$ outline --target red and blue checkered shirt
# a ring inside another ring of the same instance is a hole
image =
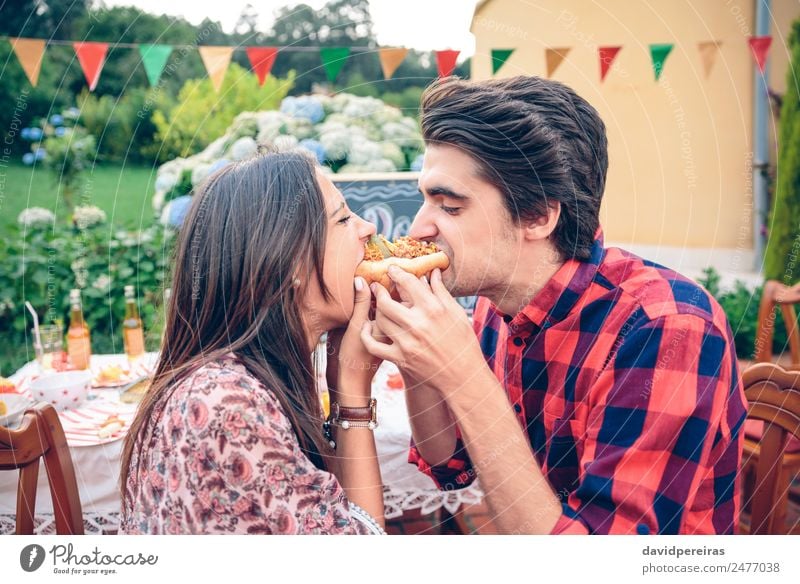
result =
[[[474,314],[474,327],[487,362],[504,388],[540,467],[562,503],[563,512],[552,533],[629,533],[690,534],[735,533],[739,511],[739,470],[743,441],[742,425],[747,406],[737,362],[732,333],[721,306],[699,286],[675,272],[617,248],[604,248],[600,235],[588,261],[569,260],[518,315],[503,315],[486,298],[479,298]],[[459,433],[455,454],[446,464],[430,467],[413,444],[409,459],[444,489],[462,488],[473,481],[475,474]]]

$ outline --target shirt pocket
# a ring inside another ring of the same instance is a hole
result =
[[[549,482],[561,497],[577,488],[580,478],[580,460],[583,450],[583,441],[585,433],[585,424],[579,420],[572,418],[564,418],[545,413],[546,453],[546,472]],[[566,488],[566,493],[561,492]]]

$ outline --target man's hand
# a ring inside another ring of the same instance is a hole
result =
[[[486,368],[485,361],[464,310],[449,293],[442,282],[440,269],[433,270],[430,285],[425,278],[418,278],[392,265],[388,274],[394,282],[402,301],[396,302],[384,287],[373,283],[372,290],[376,300],[375,322],[366,322],[362,328],[361,339],[367,350],[373,355],[393,362],[416,382],[435,388],[446,398],[477,373]],[[373,335],[376,325],[392,342],[382,342]]]

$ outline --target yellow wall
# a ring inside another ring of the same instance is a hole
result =
[[[753,0],[626,0],[539,0],[533,4],[516,0],[490,0],[479,5],[471,26],[477,42],[472,64],[472,78],[481,79],[491,77],[490,51],[494,48],[517,48],[497,76],[525,74],[545,75],[545,47],[573,47],[553,77],[574,89],[597,108],[608,128],[611,166],[601,215],[607,241],[674,247],[752,249],[752,182],[750,174],[753,78],[752,59],[746,38],[754,32]],[[798,0],[773,0],[774,25],[770,80],[773,87],[783,92],[788,57],[785,45],[792,20],[800,15]],[[649,43],[675,43],[658,84],[654,81]],[[706,80],[696,44],[709,40],[723,41],[715,66]],[[604,82],[600,82],[597,46],[623,46]]]

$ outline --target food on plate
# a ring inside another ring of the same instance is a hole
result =
[[[0,377],[0,394],[7,393],[17,393],[16,387],[14,383],[10,380],[4,377]]]
[[[140,402],[149,388],[152,380],[149,378],[143,378],[129,385],[122,393],[120,397],[120,402],[131,404]]]
[[[123,428],[125,424],[124,420],[115,415],[110,415],[100,426],[98,430],[98,437],[102,439],[111,437]]]
[[[418,277],[422,277],[437,268],[445,271],[449,266],[449,257],[433,243],[422,242],[409,237],[399,237],[392,243],[382,236],[372,236],[365,246],[366,247],[364,260],[359,264],[355,274],[362,277],[370,284],[376,281],[388,289],[392,289],[392,282],[388,274],[389,266],[394,265]]]
[[[119,382],[125,372],[123,370],[119,365],[110,365],[100,370],[97,379],[100,383],[112,383]]]

